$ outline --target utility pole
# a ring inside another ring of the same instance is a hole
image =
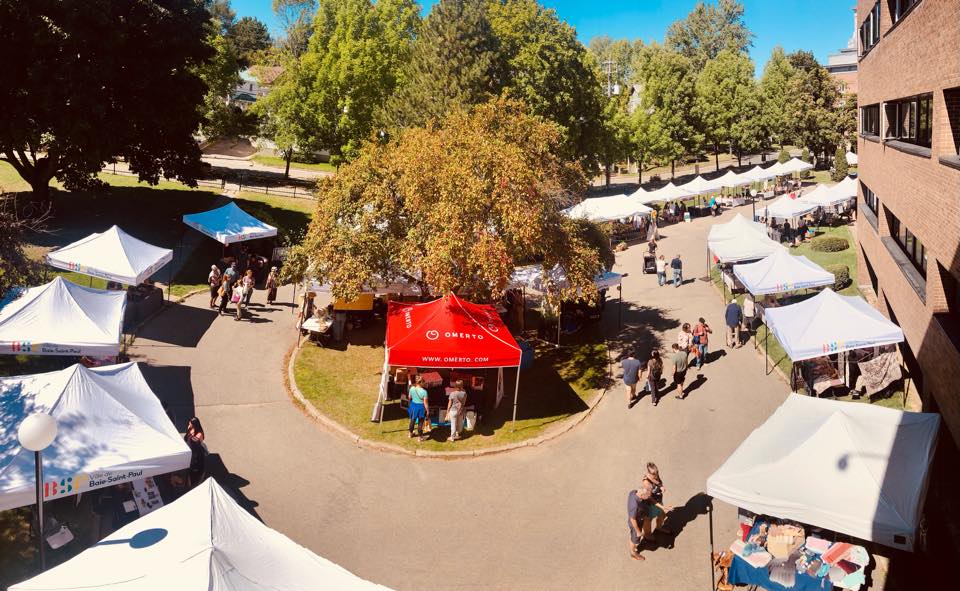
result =
[[[606,92],[609,99],[613,94],[613,87],[612,80],[614,61],[609,59],[608,59],[601,63],[604,67],[607,78],[607,87]]]

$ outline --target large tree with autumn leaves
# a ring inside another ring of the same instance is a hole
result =
[[[570,292],[593,293],[593,277],[611,262],[594,227],[587,222],[569,219],[561,212],[587,185],[580,167],[555,155],[564,135],[559,126],[530,115],[521,103],[501,98],[466,111],[455,111],[438,123],[421,128],[411,128],[386,143],[368,142],[351,163],[342,167],[336,176],[321,180],[317,210],[305,239],[295,257],[319,280],[331,283],[336,297],[353,298],[364,285],[376,279],[407,281],[439,293],[457,292],[483,301],[505,287],[515,265],[537,260],[549,268],[558,263],[567,271]]]

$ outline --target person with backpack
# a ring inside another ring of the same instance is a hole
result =
[[[224,274],[221,280],[221,284],[218,293],[220,300],[218,310],[219,316],[224,314],[228,303],[231,298],[231,283],[228,275]]]
[[[692,344],[696,347],[697,355],[695,362],[697,369],[701,369],[707,354],[709,335],[713,331],[706,322],[704,318],[700,317],[697,324],[693,329],[692,334]]]
[[[645,389],[650,392],[653,406],[658,406],[660,397],[659,390],[659,382],[662,376],[663,364],[659,350],[652,351],[644,369],[646,373],[646,378]]]

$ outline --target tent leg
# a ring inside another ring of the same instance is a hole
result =
[[[622,289],[622,283],[618,285],[618,294],[619,298],[618,307],[618,330],[622,329],[623,302]]]
[[[712,504],[712,499],[708,502],[707,509],[709,517],[709,534],[710,554],[711,588],[712,590],[716,588],[715,570],[713,565],[714,543],[713,502]]]
[[[389,381],[389,366],[387,362],[388,356],[386,349],[385,350],[385,354],[383,370],[381,381],[380,389],[378,393],[379,417],[379,425],[380,433],[383,434],[383,416],[385,412],[384,403],[384,398],[385,390]]]
[[[512,430],[515,431],[515,427],[517,412],[518,397],[520,374],[520,367],[518,364],[517,369],[517,375],[515,381],[515,391],[513,408],[512,419]]]
[[[768,349],[769,329],[768,325],[765,325],[765,337],[764,341],[765,363],[765,375],[769,375],[768,364]]]

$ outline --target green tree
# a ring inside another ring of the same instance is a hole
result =
[[[214,50],[213,56],[206,62],[197,68],[197,74],[208,88],[201,105],[202,120],[200,126],[200,132],[208,138],[213,137],[243,135],[251,131],[248,117],[238,108],[228,102],[241,80],[238,74],[238,64],[225,36],[212,31],[208,36],[208,43]]]
[[[660,154],[664,160],[671,162],[671,177],[677,160],[694,152],[704,139],[698,132],[695,119],[696,99],[695,77],[688,59],[674,52],[655,47],[651,52],[642,76],[644,104],[651,110],[651,124],[661,135]]]
[[[317,0],[272,0],[273,9],[284,29],[285,37],[279,41],[278,46],[289,55],[298,59],[307,49],[312,28],[313,15],[317,8]]]
[[[688,58],[695,72],[699,72],[709,60],[715,58],[724,50],[745,53],[751,47],[753,35],[743,21],[744,7],[738,0],[718,0],[717,4],[707,3],[700,0],[686,18],[675,22],[667,29],[664,46]]]
[[[831,179],[836,182],[844,180],[849,175],[849,167],[846,156],[846,152],[844,148],[839,145],[836,149],[834,160],[834,169],[831,175]]]
[[[790,154],[785,148],[781,148],[778,157],[778,163],[782,164],[790,160],[791,158]]]
[[[4,297],[10,288],[35,284],[40,280],[39,264],[27,256],[24,250],[24,236],[27,231],[37,231],[41,229],[46,214],[30,215],[18,210],[15,196],[11,194],[4,194],[0,188],[0,298]]]
[[[217,32],[221,35],[228,35],[236,20],[236,13],[231,7],[229,0],[206,0],[206,6]]]
[[[228,32],[227,37],[241,69],[245,69],[255,62],[257,54],[269,48],[272,43],[266,24],[254,17],[244,16],[235,22]]]
[[[811,159],[809,149],[805,147],[801,150],[801,154],[800,159],[805,162],[810,163],[811,163]]]
[[[270,120],[263,129],[289,157],[293,149],[308,151],[330,149],[334,164],[354,157],[361,143],[378,131],[375,121],[378,107],[395,91],[400,75],[400,65],[406,58],[418,21],[418,14],[414,0],[379,0],[375,5],[369,0],[321,0],[313,24],[314,31],[307,51],[297,60],[290,58],[272,92],[255,104],[256,113]]]
[[[770,58],[764,68],[760,84],[762,96],[762,115],[764,126],[769,132],[773,142],[782,148],[784,144],[790,141],[793,130],[791,119],[793,97],[790,95],[791,81],[795,74],[794,69],[783,50],[781,46],[776,46],[773,50]]]
[[[793,135],[800,144],[809,147],[817,158],[825,162],[842,139],[842,102],[837,84],[825,69],[819,65],[811,52],[799,51],[789,55],[788,58],[796,73],[790,81],[789,94],[793,99],[790,104],[789,117],[793,124]]]
[[[153,2],[121,3],[105,0],[65,0],[55,3],[0,0],[0,18],[4,34],[0,35],[0,55],[17,57],[5,60],[0,95],[3,112],[0,122],[0,158],[10,163],[31,186],[36,200],[49,197],[49,181],[55,176],[69,189],[101,186],[97,176],[104,164],[124,158],[143,181],[156,184],[161,176],[193,184],[201,169],[200,151],[193,136],[202,121],[199,107],[207,90],[197,71],[213,54],[205,30],[210,17],[203,4],[192,0],[165,0],[162,8]]]
[[[629,127],[630,132],[629,145],[632,154],[637,162],[638,170],[638,183],[643,184],[643,172],[654,167],[667,156],[666,152],[669,139],[665,131],[659,124],[660,120],[653,116],[653,109],[643,102],[633,110],[629,117]]]
[[[503,63],[498,53],[498,42],[489,21],[486,0],[440,0],[432,9],[423,23],[403,73],[404,83],[391,99],[386,117],[393,127],[421,126],[459,108],[484,102],[498,93],[502,85]]]
[[[502,99],[464,111],[454,111],[438,124],[422,128],[408,128],[390,141],[366,143],[354,161],[342,167],[336,176],[321,180],[317,209],[302,248],[319,280],[331,283],[334,297],[351,298],[373,277],[408,281],[442,293],[454,292],[485,301],[504,288],[516,265],[532,259],[542,260],[546,269],[558,264],[564,267],[571,284],[563,293],[595,293],[592,278],[604,268],[604,258],[589,238],[588,224],[570,219],[561,213],[571,197],[586,189],[586,179],[578,166],[556,155],[564,133],[558,126],[527,113],[520,102]]]
[[[747,55],[724,49],[714,58],[707,61],[696,81],[698,119],[707,142],[714,148],[716,168],[719,172],[719,153],[721,145],[725,145],[732,151],[741,152],[744,144],[752,146],[751,128],[747,125],[755,116],[757,104],[757,95],[753,72],[753,63]]]
[[[612,166],[630,156],[632,151],[631,122],[624,105],[625,101],[615,98],[608,100],[603,113],[601,137],[598,155],[600,162],[603,166],[606,186],[610,187]]]

